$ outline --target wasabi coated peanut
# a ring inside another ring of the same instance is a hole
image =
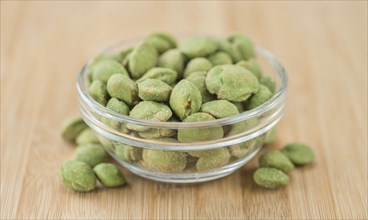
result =
[[[157,79],[162,81],[170,85],[174,83],[176,83],[175,82],[177,78],[177,73],[173,69],[161,67],[155,67],[146,72],[142,77],[135,81],[138,83],[142,82],[147,79]]]
[[[253,139],[234,145],[230,146],[229,149],[230,152],[232,156],[239,158],[242,158],[246,156],[251,152],[253,151],[256,146],[256,141]]]
[[[211,94],[216,94],[218,99],[224,99],[230,101],[239,102],[247,100],[254,93],[258,92],[259,88],[259,83],[256,77],[250,72],[244,68],[234,65],[222,65],[220,66],[216,66],[210,70],[207,74],[206,79],[206,86],[208,90]]]
[[[129,113],[129,109],[128,105],[121,101],[115,98],[111,98],[106,105],[106,108],[123,115],[128,115]],[[101,120],[101,122],[114,129],[120,129],[122,125],[120,122],[107,117],[102,117]]]
[[[130,112],[129,116],[137,119],[141,119],[155,121],[159,121],[163,122],[168,120],[172,116],[172,112],[170,108],[164,104],[159,103],[151,101],[143,101],[139,103],[138,103]],[[143,126],[132,124],[127,124],[128,129],[140,132],[148,131],[151,128]]]
[[[127,104],[129,105],[133,105],[138,99],[138,88],[134,81],[133,81],[128,77],[121,74],[113,74],[109,79],[107,83],[107,90],[110,96],[114,98],[116,98],[123,101]]]
[[[111,76],[118,73],[127,76],[129,76],[127,71],[126,70],[121,64],[116,61],[111,59],[107,59],[99,62],[96,64],[93,70],[92,76],[93,80],[98,80],[104,83],[106,83]]]
[[[207,59],[202,57],[197,57],[199,58],[195,58],[189,61],[184,71],[184,73],[183,77],[186,78],[194,72],[204,71],[205,72],[209,71],[213,66],[211,62]]]
[[[219,43],[219,50],[222,51],[223,51],[230,55],[231,58],[234,63],[238,62],[242,60],[242,56],[239,50],[233,45],[229,42],[225,40],[220,40]]]
[[[143,42],[136,46],[129,56],[129,67],[130,73],[132,78],[136,79],[139,78],[146,72],[150,69],[156,66],[158,61],[158,54],[156,50],[151,44],[144,42]]]
[[[96,186],[96,178],[94,173],[92,169],[87,163],[79,161],[75,161],[71,160],[72,161],[65,161],[62,165],[61,170],[61,174],[64,184],[69,188],[78,191],[85,192],[93,190]]]
[[[255,53],[253,44],[250,39],[242,34],[236,34],[229,36],[228,39],[232,45],[238,49],[241,55],[244,60],[247,60],[251,58],[255,57]]]
[[[256,118],[250,118],[250,119],[236,123],[231,126],[231,130],[230,131],[227,135],[227,136],[231,136],[239,134],[248,130],[254,127],[258,124],[258,119]]]
[[[284,154],[296,165],[305,165],[310,163],[314,161],[315,157],[315,156],[311,148],[308,146],[304,144],[298,143],[293,143],[285,146],[281,151]]]
[[[113,55],[112,59],[113,59],[120,63],[121,65],[126,58],[133,50],[135,48],[131,47],[128,47],[124,49],[117,53],[118,54]]]
[[[84,144],[86,145],[81,145],[77,147],[75,155],[75,159],[79,161],[82,161],[86,163],[90,166],[93,167],[98,164],[103,162],[107,162],[109,158],[108,154],[106,153],[100,144]]]
[[[287,157],[282,153],[278,151],[270,151],[263,154],[259,157],[259,165],[262,167],[270,167],[278,169],[286,173],[294,169],[294,165],[293,164],[289,159],[288,157]]]
[[[75,140],[78,136],[84,129],[88,128],[87,124],[85,123],[81,117],[75,116],[71,116],[73,117],[70,117],[63,122],[61,130],[61,134],[62,138],[68,141],[75,141]]]
[[[224,166],[225,165],[229,162],[230,156],[230,155],[227,149],[225,148],[219,148],[221,149],[212,150],[212,151],[208,156],[204,157],[200,157],[197,162],[196,165],[198,171],[203,171],[212,169]]]
[[[215,127],[197,128],[193,128],[185,129],[187,128],[179,129],[178,132],[178,141],[187,143],[194,142],[207,141],[219,139],[223,137],[223,130],[221,126],[213,126]],[[195,113],[185,118],[183,122],[196,122],[203,121],[214,120],[216,119],[212,116],[206,113],[200,113],[202,112],[198,113]]]
[[[256,184],[265,188],[271,189],[275,189],[281,186],[286,185],[287,185],[289,181],[289,177],[283,172],[277,169],[273,168],[260,168],[256,170],[257,171],[253,174],[253,178]]]
[[[260,83],[266,86],[270,90],[272,94],[274,94],[276,90],[276,85],[274,80],[269,76],[263,76],[260,81]]]
[[[168,50],[172,48],[176,47],[176,43],[175,39],[171,35],[164,33],[151,33],[145,40],[145,42],[150,44],[150,45],[154,47],[159,54],[163,53]]]
[[[200,57],[204,57],[213,53],[218,49],[218,42],[214,39],[210,37],[206,36],[196,36],[192,37],[189,37],[182,41],[179,45],[179,50],[183,53],[188,57],[191,58]]]
[[[139,136],[145,139],[155,139],[167,137],[171,137],[176,135],[176,131],[172,129],[158,128],[151,128],[150,130],[143,132],[139,132]]]
[[[102,82],[98,80],[94,80],[96,81],[93,81],[88,90],[89,94],[95,101],[104,106],[105,106],[108,98],[108,93],[106,87],[106,85]],[[121,74],[117,74],[122,76],[124,76]]]
[[[115,154],[118,158],[128,162],[138,161],[142,159],[142,150],[141,148],[133,147],[128,145],[122,144],[120,144],[115,147]]]
[[[97,177],[97,178],[104,186],[109,187],[114,187],[121,186],[125,184],[125,178],[121,171],[113,164],[109,163],[101,163],[97,165],[93,168],[93,170]]]
[[[91,143],[99,143],[99,141],[94,131],[90,128],[86,128],[77,136],[76,141],[77,145],[79,145]]]
[[[272,96],[272,94],[266,86],[260,84],[259,91],[249,98],[246,103],[245,108],[248,110],[255,108],[259,106],[269,100]]]
[[[233,64],[232,59],[229,54],[228,54],[224,52],[216,52],[208,57],[209,61],[211,62],[213,66],[227,64]]]
[[[275,127],[273,128],[269,131],[266,134],[265,140],[265,144],[271,144],[275,142],[277,136],[277,132]]]
[[[208,74],[204,71],[200,71],[202,72],[193,72],[193,74],[191,74],[185,79],[193,83],[199,90],[201,94],[202,99],[202,103],[205,103],[216,99],[216,96],[212,94],[209,93],[207,89],[205,84],[206,74]]]
[[[182,120],[187,117],[187,116],[199,111],[200,108],[202,103],[202,99],[201,94],[199,90],[194,84],[187,80],[181,80],[172,90],[169,103],[171,108],[180,119]]]
[[[164,53],[159,57],[158,64],[159,67],[164,67],[172,69],[177,72],[178,78],[181,78],[184,70],[185,62],[185,58],[183,54],[177,49],[170,49]]]
[[[223,118],[238,114],[239,114],[239,112],[235,105],[230,102],[226,100],[214,100],[216,101],[211,101],[203,104],[201,107],[201,111],[209,114],[215,117],[216,118]]]
[[[257,62],[253,59],[248,59],[250,60],[244,61],[244,60],[237,63],[236,64],[236,65],[241,66],[245,68],[254,74],[257,78],[259,81],[262,77],[262,71],[260,67]]]
[[[171,86],[160,80],[156,79],[147,79],[142,82],[138,84],[138,95],[142,100],[147,101],[152,101],[163,102],[169,100],[170,95],[172,90]]]
[[[239,112],[240,113],[245,111],[244,104],[245,103],[239,102],[232,102],[237,108]]]
[[[146,167],[148,169],[160,172],[169,173],[175,173],[183,171],[186,166],[186,153],[177,151],[160,151],[156,150],[144,149],[142,155],[143,161],[142,165]]]

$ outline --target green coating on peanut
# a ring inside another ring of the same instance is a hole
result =
[[[211,62],[213,66],[227,64],[231,64],[233,63],[232,59],[230,55],[224,52],[216,52],[208,57],[209,61]]]
[[[231,136],[239,134],[253,128],[254,127],[258,124],[258,119],[256,118],[251,118],[245,121],[242,121],[235,124],[231,125],[231,129],[227,136]]]
[[[113,59],[122,64],[126,57],[132,52],[134,48],[133,47],[129,47],[124,49],[123,49],[116,54],[112,56],[112,60]]]
[[[216,94],[218,99],[224,99],[230,101],[239,102],[244,101],[250,97],[254,93],[258,92],[259,88],[259,83],[256,77],[250,72],[244,68],[234,65],[221,65],[213,68],[207,73],[206,80],[206,86],[208,90],[211,94]]]
[[[225,165],[229,162],[230,156],[230,155],[229,151],[225,148],[219,148],[221,149],[212,150],[212,153],[209,155],[205,157],[200,157],[197,162],[196,165],[198,171],[203,171],[217,168],[221,167]]]
[[[90,128],[86,128],[77,136],[76,140],[76,144],[79,145],[91,143],[99,143],[99,141],[94,131]]]
[[[177,49],[170,49],[164,53],[159,57],[158,64],[159,67],[164,67],[172,69],[177,72],[178,78],[181,78],[184,70],[185,62],[185,58],[183,54]]]
[[[141,148],[133,147],[128,145],[122,144],[118,144],[120,145],[115,146],[115,155],[120,159],[125,161],[130,162],[138,161],[142,159],[142,150]]]
[[[61,127],[61,134],[62,138],[68,141],[75,141],[75,140],[78,136],[84,129],[88,128],[87,124],[85,123],[81,117],[77,116],[74,116],[67,118],[63,123]]]
[[[204,57],[211,54],[217,50],[218,48],[218,42],[212,38],[211,37],[203,36],[196,36],[192,37],[189,37],[182,41],[179,45],[179,50],[183,53],[190,58],[200,57]]]
[[[210,141],[219,139],[223,137],[223,130],[221,126],[213,126],[215,127],[199,128],[191,128],[187,129],[183,128],[178,130],[178,141],[188,143],[191,142]],[[191,115],[184,119],[184,122],[196,122],[203,121],[214,120],[216,119],[212,116],[206,113],[200,113],[195,113]]]
[[[113,164],[109,163],[101,163],[94,167],[93,170],[95,173],[99,181],[103,185],[107,187],[116,187],[121,186],[125,184],[125,178],[123,174],[118,168],[118,167]]]
[[[93,70],[92,76],[93,80],[98,80],[102,82],[102,83],[106,83],[110,77],[114,74],[121,74],[127,76],[129,76],[127,71],[126,70],[121,64],[114,60],[109,59],[98,62],[97,64],[96,64]]]
[[[265,144],[271,144],[275,142],[276,140],[277,135],[277,131],[275,127],[273,128],[269,131],[266,134],[265,140]]]
[[[272,97],[272,94],[266,86],[260,84],[259,91],[250,97],[247,101],[245,107],[248,110],[255,108],[261,105],[267,101]]]
[[[92,169],[87,163],[79,161],[75,161],[71,160],[72,161],[65,161],[62,165],[61,170],[61,174],[64,184],[69,188],[78,191],[83,192],[87,192],[93,190],[96,186],[96,178],[94,173]]]
[[[186,166],[186,153],[177,151],[161,151],[146,149],[144,149],[142,155],[143,161],[142,165],[146,167],[147,169],[165,173],[175,173],[183,171]]]
[[[253,175],[253,178],[256,184],[265,188],[271,189],[275,189],[281,186],[286,185],[287,185],[289,181],[289,177],[283,172],[277,169],[273,168],[258,168]]]
[[[243,102],[232,102],[237,108],[239,112],[240,113],[245,111],[244,104]]]
[[[205,82],[206,76],[206,72],[204,71],[200,71],[202,72],[194,72],[185,79],[193,83],[199,90],[201,94],[202,99],[202,103],[205,103],[216,99],[216,96],[209,93],[206,87]]]
[[[204,71],[205,72],[209,71],[213,66],[211,62],[207,59],[202,57],[197,57],[199,58],[195,58],[189,61],[185,68],[183,77],[186,78],[194,72]]]
[[[164,104],[159,103],[151,101],[143,101],[139,103],[130,111],[130,117],[136,118],[137,119],[141,119],[155,121],[159,121],[163,122],[168,120],[172,116],[172,112],[170,108]],[[140,125],[131,124],[127,124],[127,128],[131,130],[134,130],[140,132],[148,131],[151,128]]]
[[[203,104],[201,107],[201,111],[209,114],[215,117],[216,118],[223,118],[238,114],[239,114],[239,112],[235,105],[230,102],[226,100],[215,100]]]
[[[138,99],[138,88],[134,81],[133,81],[128,77],[121,74],[115,74],[110,77],[110,78],[107,83],[107,90],[110,96],[114,98],[116,98],[123,101],[127,104],[129,105],[133,105]]]
[[[194,84],[187,80],[181,80],[173,89],[171,93],[170,100],[170,106],[177,116],[182,120],[187,117],[187,116],[199,111],[200,108],[202,103],[202,99],[201,94],[199,90]]]
[[[119,113],[123,115],[128,115],[129,113],[129,106],[122,101],[119,100],[115,98],[111,98],[106,105],[106,109],[107,108],[115,112]],[[106,117],[102,117],[101,120],[101,122],[114,129],[116,129],[120,130],[122,123],[116,120]]]
[[[150,130],[143,132],[139,132],[139,136],[145,139],[156,139],[166,137],[171,137],[176,135],[176,131],[172,129],[167,129],[151,128]]]
[[[168,50],[172,48],[176,47],[176,43],[175,39],[171,35],[164,33],[151,33],[145,40],[145,42],[150,44],[150,45],[154,47],[159,54],[163,53]]]
[[[108,94],[106,86],[104,83],[98,80],[94,80],[96,81],[93,81],[88,90],[89,94],[95,101],[104,106],[105,106],[108,98]],[[116,74],[119,75],[124,76],[121,74]]]
[[[242,34],[236,34],[229,36],[228,39],[232,45],[238,49],[243,59],[246,60],[250,59],[255,57],[255,50],[253,44],[250,39],[246,36]]]
[[[250,59],[246,61],[241,61],[237,63],[236,64],[236,65],[241,66],[245,68],[254,74],[257,78],[259,81],[262,77],[262,72],[261,68],[258,64],[254,59]]]
[[[294,169],[294,165],[293,164],[284,154],[279,151],[268,151],[270,152],[263,153],[259,158],[259,165],[262,167],[270,167],[278,169],[286,173]]]
[[[142,82],[147,79],[157,79],[162,81],[170,85],[174,83],[176,83],[175,82],[177,78],[177,73],[173,69],[161,67],[156,67],[151,69],[140,78],[137,81],[136,79],[136,83],[138,83]]]
[[[76,150],[75,155],[75,159],[79,161],[82,161],[86,163],[90,166],[93,167],[98,164],[104,162],[108,161],[109,157],[100,144],[85,144],[83,145],[79,145]]]
[[[238,61],[242,60],[242,56],[239,50],[233,45],[229,42],[225,40],[220,40],[219,43],[219,50],[225,52],[231,56],[233,62],[240,62]]]
[[[229,148],[230,154],[238,158],[242,158],[246,156],[255,149],[256,145],[256,141],[255,141],[253,139],[234,145],[230,146]]]
[[[131,77],[135,79],[139,78],[145,73],[149,70],[157,65],[158,59],[158,54],[156,50],[151,44],[144,42],[142,42],[134,48],[134,49],[129,56],[129,68],[131,75]]]
[[[260,83],[268,87],[268,89],[272,92],[270,93],[274,94],[276,90],[276,86],[275,82],[273,78],[269,76],[263,76],[260,81]]]
[[[142,100],[147,101],[152,101],[163,102],[169,100],[170,95],[172,90],[171,86],[160,80],[156,79],[147,79],[142,82],[138,84],[138,95]]]
[[[281,151],[284,154],[296,165],[305,165],[310,163],[314,161],[315,157],[315,156],[311,148],[308,146],[304,144],[298,143],[293,143],[285,146]]]

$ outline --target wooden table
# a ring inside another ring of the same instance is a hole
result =
[[[367,219],[367,213],[367,2],[238,2],[109,2],[51,2],[1,1],[1,219],[69,219],[122,218],[177,219],[202,218],[223,219],[265,218],[276,219],[286,218],[305,219]],[[61,163],[73,156],[74,148],[60,138],[58,129],[64,118],[77,112],[77,97],[75,87],[76,76],[87,58],[114,42],[141,36],[157,30],[172,32],[205,32],[215,34],[243,32],[251,36],[255,42],[274,52],[284,64],[289,73],[290,81],[286,114],[278,126],[278,140],[269,149],[282,147],[286,143],[297,141],[309,143],[315,150],[317,156],[315,165],[297,169],[291,173],[291,183],[286,187],[272,191],[262,189],[254,185],[251,177],[256,165],[256,159],[230,176],[216,181],[194,185],[172,185],[150,181],[131,174],[124,169],[129,185],[123,188],[100,190],[89,193],[77,193],[67,189],[60,180],[59,171]]]

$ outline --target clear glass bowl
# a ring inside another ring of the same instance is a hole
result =
[[[146,178],[164,182],[183,183],[201,182],[220,178],[230,174],[245,164],[254,157],[264,144],[267,137],[271,130],[279,121],[283,115],[286,102],[287,82],[287,74],[283,67],[273,54],[257,45],[256,49],[257,61],[261,66],[264,74],[272,77],[276,83],[276,91],[273,97],[265,103],[251,110],[229,117],[210,121],[196,122],[159,122],[137,119],[117,113],[106,108],[95,101],[88,94],[87,66],[91,64],[91,60],[84,66],[79,75],[77,85],[77,90],[79,97],[79,105],[81,114],[86,123],[95,131],[101,143],[107,152],[118,162],[133,173]],[[223,135],[193,142],[179,142],[176,138],[177,132],[188,132],[194,134],[200,132],[208,134],[222,130]],[[102,54],[113,54],[137,42],[124,42],[113,46],[103,51]],[[141,132],[129,130],[132,126]],[[156,139],[162,136],[169,136],[166,138]]]

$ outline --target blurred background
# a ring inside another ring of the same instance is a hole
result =
[[[367,32],[367,1],[146,1],[1,1],[1,218],[112,218],[111,213],[120,218],[186,218],[289,218],[310,219],[367,218],[367,63],[368,57]],[[72,157],[74,149],[61,140],[58,127],[66,116],[78,113],[75,80],[84,63],[91,57],[106,47],[121,41],[140,38],[154,31],[162,31],[172,33],[205,33],[223,36],[236,32],[245,33],[257,44],[273,52],[284,65],[289,74],[288,102],[285,115],[279,125],[277,143],[270,148],[280,148],[283,144],[294,141],[306,142],[315,148],[317,159],[316,165],[301,174],[292,174],[292,183],[286,188],[274,193],[258,190],[252,186],[250,169],[257,164],[253,161],[242,170],[224,179],[204,185],[176,188],[144,180],[133,175],[128,177],[132,183],[129,190],[100,192],[84,196],[70,193],[61,184],[57,174],[62,161]],[[142,200],[138,192],[146,193]],[[125,210],[145,210],[134,212],[125,212]],[[70,208],[71,200],[76,209]]]

